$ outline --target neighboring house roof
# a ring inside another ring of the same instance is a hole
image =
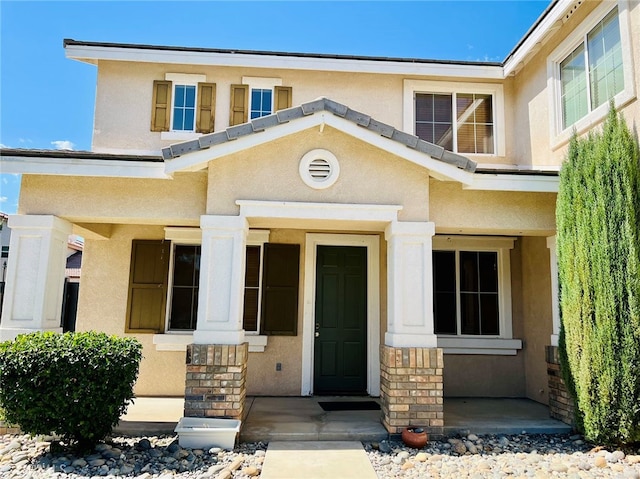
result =
[[[474,172],[477,166],[475,162],[461,155],[450,152],[439,146],[397,129],[390,125],[378,121],[363,113],[351,109],[347,106],[326,98],[319,99],[280,111],[269,115],[254,119],[244,124],[229,127],[221,131],[204,135],[196,139],[178,143],[162,149],[164,160],[169,160],[194,151],[206,149],[214,146],[233,141],[245,136],[257,134],[274,127],[320,112],[329,112],[354,124],[388,139],[415,150],[428,155],[432,158],[449,164],[470,172]]]
[[[82,257],[83,253],[82,251],[77,251],[67,257],[66,262],[65,276],[71,278],[80,278],[81,274]]]

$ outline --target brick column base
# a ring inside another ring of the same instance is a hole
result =
[[[246,380],[248,349],[248,342],[238,345],[200,345],[192,344],[187,346],[185,400],[184,417],[211,417],[237,419],[242,420],[243,416],[246,393]]]
[[[401,433],[404,428],[410,426],[417,426],[422,427],[429,433],[430,437],[439,437],[443,435],[444,420],[443,403],[443,370],[444,366],[442,349],[436,348],[398,348],[381,345],[381,398],[383,417],[383,424],[389,433],[394,434]]]
[[[561,372],[557,346],[545,346],[545,353],[547,366],[549,393],[549,408],[551,417],[573,426],[574,424],[574,403],[572,398],[565,385]]]

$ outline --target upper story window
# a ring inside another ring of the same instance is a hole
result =
[[[279,110],[291,107],[292,103],[292,88],[283,86],[281,78],[243,77],[242,84],[231,85],[230,125],[235,125],[244,123],[250,120],[269,115]]]
[[[192,136],[196,133],[209,133],[214,131],[216,84],[206,82],[206,75],[167,73],[164,81],[160,80],[154,81],[151,119],[151,131],[163,132],[161,139],[174,140],[186,139],[185,134]]]
[[[560,63],[561,94],[563,129],[569,127],[592,110],[605,103],[624,89],[624,82],[622,52],[618,14],[617,8],[615,8],[586,35],[584,39],[571,54]]]
[[[574,129],[580,134],[602,120],[607,114],[609,102],[612,98],[615,106],[620,107],[635,97],[627,0],[620,0],[612,9],[612,2],[604,2],[592,11],[587,17],[552,53],[548,59],[548,86],[550,101],[552,147],[557,147],[568,141]]]
[[[494,145],[492,95],[488,94],[464,93],[440,94],[432,93],[415,93],[415,134],[422,139],[438,145],[448,150],[463,153],[474,153],[493,154],[495,150]]]
[[[438,145],[448,150],[462,154],[482,154],[503,156],[505,151],[503,86],[496,84],[486,84],[404,80],[404,129],[424,140]]]

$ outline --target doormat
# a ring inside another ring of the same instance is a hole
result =
[[[379,410],[380,408],[378,403],[374,401],[319,401],[318,403],[324,411],[345,411],[368,410]]]

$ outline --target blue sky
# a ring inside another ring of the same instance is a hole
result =
[[[0,142],[4,147],[23,148],[91,150],[91,143],[96,76],[95,66],[65,59],[62,38],[90,41],[302,52],[461,60],[502,61],[549,4],[549,0],[491,1],[317,1],[237,1],[233,2],[215,1],[178,2],[168,1],[93,1],[45,2],[0,0]],[[20,179],[17,175],[2,174],[0,169],[0,212],[16,213]]]

